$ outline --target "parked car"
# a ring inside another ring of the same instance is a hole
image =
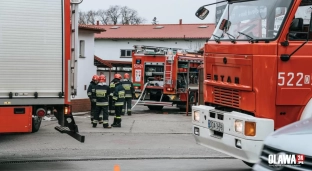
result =
[[[312,171],[312,117],[299,121],[295,122],[291,124],[281,128],[272,133],[265,139],[263,148],[261,153],[259,162],[253,166],[253,171]],[[279,155],[286,155],[286,157],[296,157],[296,160],[303,155],[304,160],[302,165],[297,163],[295,165],[291,164],[290,165],[284,164],[277,166],[273,164],[269,164],[269,159],[271,163],[274,155],[276,162]]]

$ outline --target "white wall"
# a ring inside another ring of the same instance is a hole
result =
[[[104,60],[112,60],[127,61],[131,61],[131,58],[120,58],[120,50],[123,49],[134,49],[133,46],[136,45],[146,45],[151,46],[179,48],[195,50],[199,50],[202,46],[203,47],[206,40],[205,39],[197,40],[186,41],[184,40],[166,40],[162,41],[158,40],[143,40],[139,41],[133,40],[119,40],[113,41],[115,40],[96,39],[95,42],[95,54],[99,57]]]
[[[77,94],[75,98],[72,99],[83,99],[88,98],[87,93],[87,89],[91,80],[93,75],[97,73],[97,68],[94,64],[94,32],[91,32],[79,30],[79,36],[78,34],[79,41],[79,43],[81,39],[85,41],[85,58],[82,58],[78,57],[77,70]],[[78,49],[78,53],[79,51],[81,49]],[[86,90],[85,88],[86,85]]]

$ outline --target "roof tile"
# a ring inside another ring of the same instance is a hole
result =
[[[87,30],[97,32],[105,32],[106,30],[104,28],[98,27],[94,25],[79,25],[79,27],[78,28],[83,30]]]
[[[148,25],[96,25],[96,27],[105,29],[107,31],[95,35],[95,39],[185,39],[205,39],[210,38],[210,36],[213,32],[215,28],[215,24],[161,24],[153,25]]]

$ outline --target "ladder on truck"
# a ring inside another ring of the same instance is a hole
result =
[[[78,17],[79,17],[78,10],[78,4],[74,2],[75,3],[71,3],[71,58],[70,63],[71,77],[70,75],[71,83],[71,94],[73,98],[77,93],[76,87],[77,83],[75,68],[76,68],[77,55],[80,55],[78,54],[77,53],[78,47],[77,43],[78,39]]]
[[[77,45],[78,37],[78,5],[83,1],[81,0],[71,0],[71,4],[70,8],[71,12],[71,48],[70,73],[70,81],[71,95],[74,97],[77,93],[76,88],[77,83],[77,79],[75,79],[75,74],[76,74],[75,70],[77,63],[76,61],[78,53],[77,55],[78,43]],[[76,124],[73,115],[63,114],[62,116],[58,118],[60,126],[56,126],[55,129],[61,133],[65,133],[71,136],[77,140],[83,143],[85,140],[85,136],[79,134],[78,126]]]
[[[138,45],[134,45],[135,53],[144,54],[149,55],[147,54],[152,54],[151,51],[154,51],[155,54],[162,54],[167,55],[169,50],[173,52],[173,53],[176,52],[182,53],[183,52],[187,52],[187,50],[186,49],[178,48],[159,47],[155,46]]]
[[[164,69],[165,67],[164,72],[165,70],[164,75],[165,73],[164,78],[164,84],[168,84],[171,85],[173,84],[172,77],[172,73],[173,65],[174,55],[172,51],[170,50],[168,50],[168,52],[165,58],[165,64]]]

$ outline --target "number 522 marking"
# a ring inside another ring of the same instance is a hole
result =
[[[304,74],[300,72],[296,73],[292,72],[279,72],[278,75],[278,86],[284,86],[286,82],[286,86],[294,86],[295,83],[295,86],[303,86],[303,84],[310,84],[310,75],[304,75]]]

